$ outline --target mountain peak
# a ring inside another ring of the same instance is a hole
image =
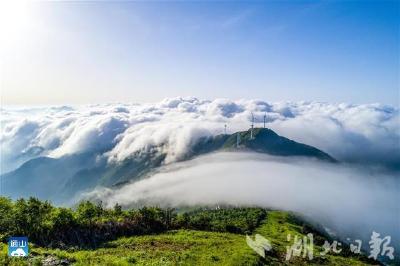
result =
[[[193,155],[203,154],[208,152],[226,149],[231,150],[237,149],[238,150],[249,150],[257,152],[280,156],[300,156],[311,157],[332,162],[336,162],[336,160],[326,153],[314,147],[301,143],[292,140],[279,135],[269,128],[254,128],[244,131],[239,131],[232,134],[225,134],[216,136],[199,142],[193,150],[194,154]]]

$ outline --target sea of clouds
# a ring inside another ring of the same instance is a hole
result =
[[[255,117],[256,126],[262,127],[265,114],[268,127],[288,138],[314,146],[328,153],[340,161],[353,162],[392,167],[400,164],[400,143],[399,108],[380,104],[337,104],[313,102],[289,102],[271,103],[259,100],[238,100],[218,99],[211,101],[188,97],[184,98],[179,97],[166,99],[158,103],[144,104],[111,104],[80,106],[63,106],[30,108],[12,107],[2,107],[0,116],[1,172],[3,173],[14,169],[29,159],[39,156],[59,157],[64,155],[91,152],[102,154],[110,162],[117,163],[127,158],[132,154],[158,146],[167,154],[166,163],[178,161],[187,153],[193,143],[201,137],[224,133],[224,125],[227,125],[227,132],[232,133],[239,130],[247,130],[250,126],[252,112]]]
[[[110,104],[83,106],[66,106],[25,108],[7,107],[1,109],[1,159],[1,173],[13,170],[27,160],[39,156],[59,157],[71,154],[87,153],[96,154],[110,164],[120,163],[135,153],[157,148],[167,155],[163,166],[145,179],[116,188],[97,188],[80,196],[101,201],[108,207],[118,203],[124,206],[132,206],[152,204],[173,206],[207,204],[251,205],[296,211],[314,219],[338,232],[341,237],[357,237],[367,240],[373,229],[384,235],[392,235],[394,240],[399,243],[398,223],[400,212],[398,204],[400,187],[399,171],[400,161],[400,123],[399,108],[380,104],[365,104],[361,105],[308,102],[291,102],[273,103],[257,100],[238,100],[218,99],[210,101],[193,98],[174,98],[151,104]],[[180,162],[199,138],[223,133],[226,124],[228,133],[249,129],[253,112],[257,127],[262,127],[265,115],[268,128],[275,130],[278,134],[320,148],[343,163],[337,164],[325,163],[310,159],[293,157],[287,158],[248,153],[220,153],[203,156],[190,161]]]

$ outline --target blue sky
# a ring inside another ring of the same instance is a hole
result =
[[[230,98],[257,98],[269,101],[315,101],[362,103],[379,102],[399,106],[399,1],[278,1],[224,2],[169,2],[83,2],[33,3],[13,10],[12,17],[3,21],[10,33],[6,37],[3,49],[2,104],[70,104],[116,102],[144,102],[157,101],[165,97],[188,96],[211,99],[219,97]]]

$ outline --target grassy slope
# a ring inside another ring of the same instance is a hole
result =
[[[29,262],[39,262],[44,256],[53,255],[60,258],[65,258],[77,265],[129,265],[134,263],[138,265],[258,265],[262,264],[273,265],[286,265],[285,258],[287,242],[285,236],[289,234],[303,236],[304,227],[294,221],[288,213],[276,211],[271,211],[262,225],[255,231],[271,241],[273,252],[264,259],[260,257],[247,246],[245,236],[237,234],[186,230],[171,231],[163,234],[122,238],[104,244],[102,248],[91,250],[64,251],[60,250],[31,247],[31,252],[34,256]],[[314,260],[310,262],[316,265],[364,265],[368,264],[355,257],[327,256],[324,260],[317,255],[322,247],[316,246],[314,250]],[[3,245],[0,257],[0,264],[21,265],[27,264],[27,260],[21,259],[9,259],[6,255],[7,247]],[[290,264],[301,265],[308,265],[309,261],[299,257],[290,261]]]
[[[275,252],[266,258],[264,263],[270,265],[280,265],[285,261],[286,251],[286,247],[293,243],[293,237],[297,234],[300,238],[309,232],[304,232],[304,227],[294,220],[290,214],[286,212],[276,211],[268,212],[268,217],[260,227],[256,229],[255,234],[259,234],[269,240]],[[326,257],[321,257],[319,253],[323,250],[322,245],[326,237],[324,237],[315,232],[312,232],[314,239],[314,258],[310,261],[301,257],[292,257],[289,264],[300,265],[336,265],[340,266],[345,265],[373,265],[378,264],[371,261],[367,261],[365,257],[352,255],[344,255],[344,251],[335,256],[331,251]],[[291,234],[292,238],[292,242],[287,242],[287,234]],[[348,247],[343,247],[343,250],[348,249]],[[332,240],[327,240],[331,243],[332,243]]]
[[[257,263],[258,259],[257,255],[247,246],[243,235],[239,235],[227,233],[206,232],[187,230],[180,230],[178,231],[172,231],[165,234],[123,238],[105,244],[104,247],[94,250],[83,250],[71,252],[56,250],[51,250],[40,248],[33,248],[32,251],[36,256],[40,256],[52,254],[60,258],[65,258],[76,263],[73,265],[129,265],[134,263],[138,265],[209,265],[213,264],[224,265],[253,265]],[[10,265],[15,265],[21,259],[14,259]],[[2,258],[5,262],[5,256],[6,248],[3,248]]]

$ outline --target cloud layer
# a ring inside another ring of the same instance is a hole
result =
[[[327,152],[339,160],[392,165],[400,162],[399,140],[400,136],[398,108],[379,104],[354,105],[348,104],[335,104],[311,102],[298,102],[270,103],[258,100],[238,100],[218,99],[211,101],[200,100],[195,98],[171,98],[152,104],[115,104],[72,107],[66,106],[35,108],[1,108],[1,171],[5,172],[13,169],[28,159],[41,155],[56,157],[74,153],[95,152],[107,157],[108,161],[118,163],[134,153],[157,147],[167,154],[165,162],[172,162],[182,158],[199,137],[223,133],[225,123],[229,132],[249,129],[252,111],[255,116],[257,126],[262,126],[265,114],[268,127],[289,138],[314,146]]]
[[[252,205],[294,211],[310,217],[328,227],[342,237],[368,239],[373,230],[379,232],[383,235],[391,235],[394,243],[399,243],[398,221],[400,210],[398,192],[400,188],[400,180],[393,175],[381,174],[373,170],[346,165],[339,165],[320,162],[308,159],[274,157],[262,154],[232,152],[207,155],[193,160],[165,166],[162,170],[150,177],[134,183],[128,184],[119,189],[99,188],[83,196],[95,200],[102,200],[106,206],[111,207],[118,203],[127,207],[144,205],[177,206],[209,205],[214,206],[218,204],[239,205]]]

